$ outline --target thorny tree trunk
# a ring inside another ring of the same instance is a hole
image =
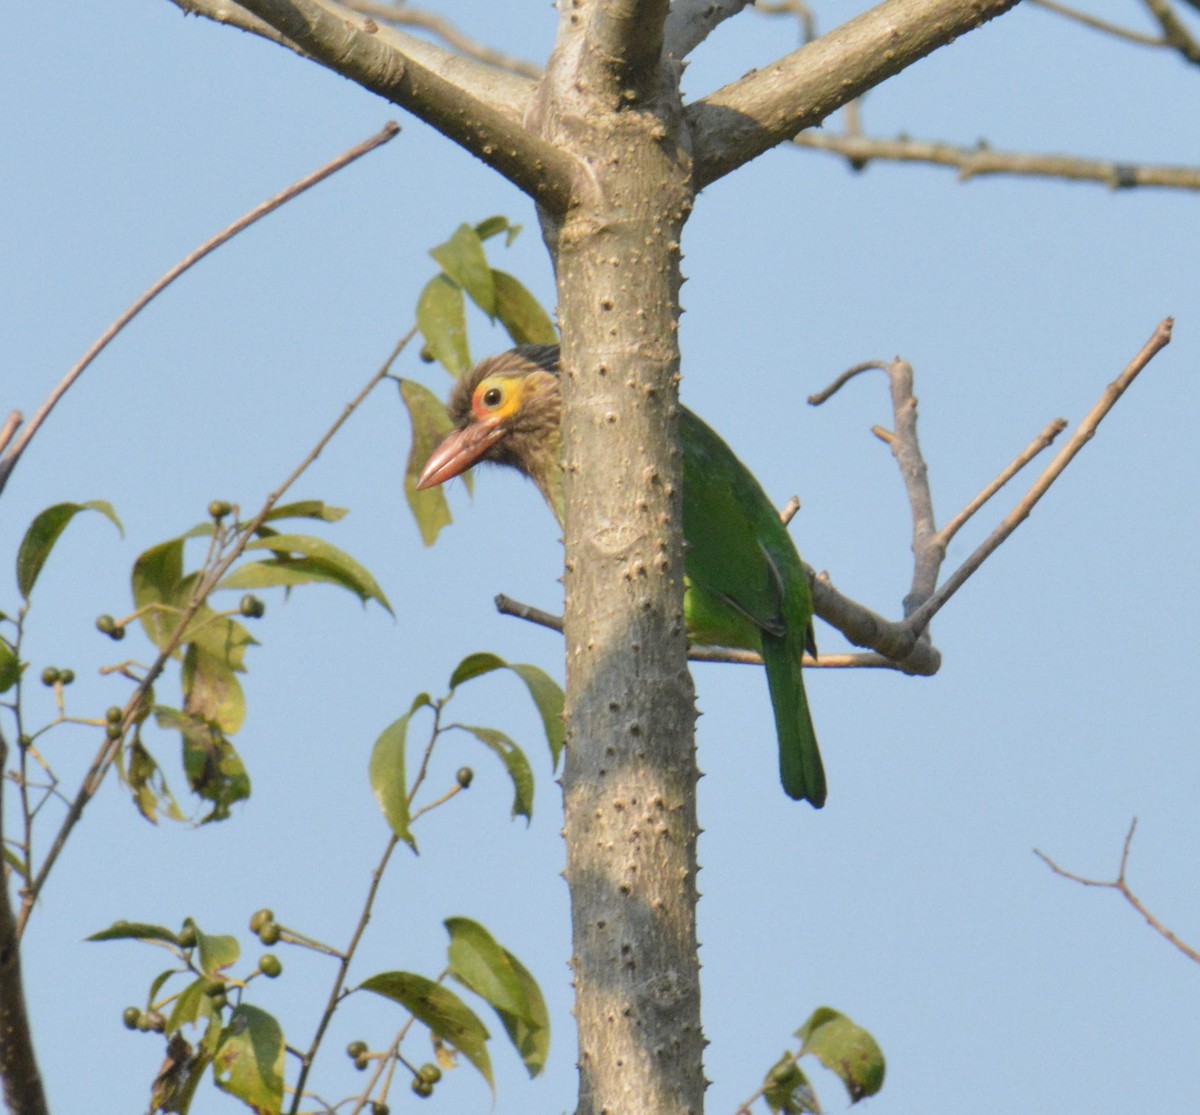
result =
[[[696,923],[695,711],[683,620],[680,461],[674,438],[679,360],[677,332],[681,231],[692,204],[692,179],[674,68],[635,55],[655,34],[652,12],[646,37],[630,45],[621,70],[577,53],[599,50],[567,26],[562,29],[538,113],[543,135],[588,168],[575,204],[564,219],[544,223],[557,266],[558,308],[564,343],[566,521],[567,756],[563,780],[568,885],[572,896],[573,953],[580,1070],[579,1113],[699,1114],[704,1092]]]
[[[700,1115],[704,1089],[695,931],[696,818],[692,688],[684,657],[678,452],[675,437],[680,235],[695,192],[806,128],[925,55],[1007,9],[1018,0],[888,0],[793,53],[682,108],[679,89],[681,61],[748,0],[558,0],[560,24],[555,52],[541,81],[513,75],[359,15],[331,0],[169,0],[181,9],[267,38],[404,107],[489,164],[538,202],[556,267],[565,370],[567,659],[569,743],[564,785],[581,1068],[579,1115]],[[41,1097],[30,1049],[31,1075],[15,1073],[8,1047],[1,1062],[6,1088]],[[12,976],[17,959],[14,927],[0,924],[0,975]],[[24,1019],[22,1003],[4,1003]]]

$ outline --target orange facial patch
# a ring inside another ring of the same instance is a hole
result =
[[[472,397],[472,411],[478,420],[492,422],[504,421],[519,411],[523,400],[524,384],[523,376],[492,375],[480,382]]]

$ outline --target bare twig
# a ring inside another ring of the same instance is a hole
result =
[[[937,142],[916,140],[902,136],[894,139],[811,131],[798,134],[792,141],[796,146],[844,157],[855,170],[860,170],[873,160],[939,165],[957,169],[960,181],[991,175],[1029,176],[1100,183],[1114,189],[1145,187],[1200,190],[1200,168],[1194,167],[1136,164],[1083,158],[1066,155],[1048,155],[994,150],[985,144],[969,147]]]
[[[923,631],[933,617],[979,567],[1012,533],[1028,516],[1045,493],[1071,461],[1094,435],[1098,426],[1124,392],[1155,355],[1170,342],[1173,318],[1165,318],[1156,328],[1152,336],[1121,374],[1107,386],[1100,399],[1046,469],[1018,504],[992,533],[909,619],[915,632]]]
[[[196,249],[162,276],[107,328],[53,390],[18,437],[6,457],[0,460],[0,493],[32,438],[58,402],[98,355],[150,302],[176,279],[205,257],[248,227],[273,211],[352,162],[392,139],[399,131],[399,126],[390,121],[379,133],[354,147],[256,207]]]
[[[1168,0],[1144,0],[1147,8],[1159,24],[1166,42],[1186,60],[1190,63],[1200,65],[1200,44],[1190,32],[1171,6]]]
[[[813,11],[805,0],[756,0],[753,6],[755,11],[764,15],[785,15],[794,17],[799,24],[801,43],[812,42],[817,36],[816,21]]]
[[[1051,444],[1066,427],[1067,423],[1065,419],[1058,418],[1051,421],[1043,430],[1016,458],[952,519],[938,533],[937,537],[941,547],[946,547],[957,533],[975,513],[1027,464]]]
[[[382,3],[371,0],[342,0],[345,8],[397,25],[420,27],[431,32],[452,48],[467,56],[488,64],[528,78],[537,79],[541,76],[540,68],[523,60],[496,50],[469,37],[442,16],[422,9],[414,8],[403,2]]]
[[[0,455],[5,451],[23,420],[23,416],[20,411],[12,410],[0,430]]]
[[[912,674],[934,674],[940,664],[940,655],[932,646],[927,653],[902,661],[877,653],[822,654],[818,660],[806,655],[803,659],[804,667],[825,669],[848,668],[876,668],[898,670]],[[497,611],[561,633],[563,621],[561,617],[501,594],[494,597]],[[754,651],[725,647],[693,645],[688,650],[689,661],[749,665],[762,665],[762,657]],[[859,609],[873,622],[900,630],[902,625],[892,624],[852,601],[842,597],[825,582],[817,582],[822,588],[814,590],[814,602],[821,591],[834,594],[844,608]],[[829,608],[818,605],[815,612],[822,617]]]
[[[1138,45],[1160,48],[1171,46],[1164,38],[1130,29],[1061,3],[1056,0],[1028,0],[1026,2],[1093,29]]]
[[[1055,874],[1085,886],[1116,890],[1146,921],[1156,932],[1191,960],[1200,964],[1200,952],[1183,942],[1178,936],[1159,921],[1133,892],[1127,882],[1126,875],[1132,840],[1136,829],[1137,821],[1136,816],[1132,821],[1124,842],[1117,878],[1113,880],[1098,880],[1084,877],[1064,869],[1038,848],[1033,851]]]

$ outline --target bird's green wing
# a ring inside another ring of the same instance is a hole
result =
[[[684,456],[683,501],[683,529],[687,543],[686,572],[692,587],[703,593],[703,613],[693,619],[690,606],[688,620],[695,642],[758,648],[758,635],[763,632],[781,635],[796,622],[805,627],[812,613],[807,582],[796,550],[770,501],[753,475],[714,431],[690,411],[681,410],[680,435]]]
[[[681,410],[680,437],[684,455],[683,498],[683,529],[687,544],[685,613],[692,641],[760,650],[764,660],[778,735],[781,782],[790,797],[809,800],[819,809],[826,799],[826,781],[804,688],[800,661],[805,647],[811,645],[811,593],[806,575],[790,535],[756,479],[715,432],[689,411]]]

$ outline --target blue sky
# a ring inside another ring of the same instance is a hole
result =
[[[913,363],[936,510],[944,522],[1056,415],[1077,423],[1164,316],[1176,315],[1176,335],[1029,520],[934,623],[945,666],[932,680],[875,672],[809,674],[808,688],[831,785],[822,813],[788,801],[777,787],[770,708],[760,670],[699,666],[703,974],[710,1112],[733,1112],[815,1006],[832,1004],[871,1029],[888,1055],[888,1081],[871,1109],[896,1113],[1181,1110],[1200,1033],[1194,969],[1116,898],[1053,878],[1033,847],[1088,875],[1112,876],[1131,817],[1140,818],[1129,880],[1158,916],[1195,944],[1200,937],[1197,708],[1194,674],[1199,248],[1194,195],[997,179],[958,184],[947,171],[876,166],[857,176],[827,157],[781,149],[701,195],[684,240],[683,399],[719,429],[780,503],[797,491],[804,507],[793,529],[804,557],[853,597],[895,616],[911,575],[907,509],[892,457],[868,429],[890,421],[884,380],[860,379],[819,411],[804,400],[852,363],[900,354]],[[0,52],[2,177],[0,407],[31,412],[98,333],[161,272],[240,213],[396,117],[404,129],[395,141],[255,227],[177,283],[88,371],[37,438],[0,501],[0,537],[9,556],[35,512],[60,500],[110,499],[127,526],[123,541],[98,515],[72,525],[39,584],[26,647],[32,663],[74,667],[70,710],[96,716],[127,692],[99,672],[116,650],[91,627],[97,613],[129,610],[128,570],[140,550],[191,527],[215,497],[253,508],[287,474],[406,331],[433,264],[426,251],[460,224],[503,212],[527,230],[495,260],[551,303],[551,274],[528,201],[474,160],[359,88],[266,43],[183,16],[162,0],[119,6],[74,2],[14,9]],[[330,588],[270,597],[245,682],[250,715],[238,738],[255,794],[225,825],[148,827],[113,784],[90,807],[30,926],[24,964],[39,1053],[55,1110],[139,1111],[162,1055],[158,1040],[124,1032],[119,1015],[162,967],[147,947],[81,941],[119,917],[240,934],[249,957],[260,951],[244,924],[257,906],[333,945],[347,941],[387,832],[365,778],[372,741],[423,690],[439,692],[459,658],[483,649],[563,675],[558,637],[494,613],[497,591],[557,611],[561,555],[554,522],[530,484],[495,471],[450,492],[457,522],[425,550],[402,499],[408,431],[393,388],[370,399],[296,490],[352,510],[325,534],[371,568],[396,607],[396,619]],[[529,703],[514,682],[489,677],[462,694],[458,720],[499,726],[527,747],[539,783],[532,825],[507,821],[510,791],[499,765],[464,738],[434,768],[445,786],[466,761],[478,771],[472,790],[422,822],[421,854],[392,864],[354,979],[393,967],[436,975],[444,963],[443,917],[480,919],[541,981],[557,1027],[546,1077],[531,1083],[497,1039],[498,1113],[570,1111],[575,1090],[559,796]],[[866,98],[868,130],[1138,161],[1189,162],[1200,148],[1194,71],[1172,56],[1115,44],[1028,7],[966,37]],[[712,36],[686,74],[693,97],[791,48],[792,26],[745,15]],[[441,9],[476,37],[539,61],[554,40],[549,4],[465,2]],[[254,998],[306,1044],[332,976],[328,962],[284,949],[285,974]],[[314,1082],[330,1098],[360,1083],[338,1050],[352,1037],[385,1043],[396,1013],[356,996],[340,1012]],[[51,760],[70,786],[95,748],[95,729],[49,737]],[[488,1110],[487,1089],[468,1068],[438,1087],[441,1110]],[[947,570],[962,560],[1012,502],[999,498],[951,547]],[[449,380],[408,352],[397,369],[443,393]],[[205,1084],[194,1111],[233,1111],[236,1105]],[[813,1072],[827,1110],[843,1108],[836,1080]],[[179,789],[175,743],[162,734],[157,752]],[[31,687],[32,717],[52,715],[49,691]],[[505,344],[477,321],[477,357]],[[1133,24],[1141,10],[1113,4],[1094,10]],[[0,610],[15,610],[16,582],[4,574]]]

